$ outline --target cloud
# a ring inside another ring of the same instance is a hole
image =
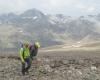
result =
[[[87,12],[91,12],[95,11],[95,7],[92,6],[88,8],[87,11]]]
[[[28,0],[0,0],[0,12],[3,13],[8,12],[12,12],[19,11],[19,12],[33,7],[34,6],[29,4],[32,4],[34,0],[32,1],[33,0],[29,0],[29,3]]]
[[[94,13],[92,12],[99,11],[100,7],[99,9],[100,5],[99,7],[100,0],[99,2],[97,1],[91,0],[93,1],[89,0],[0,0],[0,13],[9,12],[13,12],[17,11],[22,12],[28,9],[35,8],[41,10],[42,12],[51,13],[59,13],[72,14],[70,15],[74,14],[73,15],[78,13],[79,14]]]
[[[41,0],[42,2],[42,4],[44,7],[51,8],[49,7],[53,8],[51,7],[56,8],[65,8],[69,6],[71,6],[76,3],[78,3],[76,2],[80,0]]]
[[[76,5],[76,8],[80,10],[81,12],[90,13],[94,12],[96,9],[95,5],[91,4],[92,5],[80,3]]]

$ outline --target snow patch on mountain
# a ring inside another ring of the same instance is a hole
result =
[[[33,17],[34,20],[38,18],[36,15],[35,17]]]

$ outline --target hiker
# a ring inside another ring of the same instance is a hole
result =
[[[35,42],[32,46],[31,44],[29,48],[30,52],[30,56],[32,60],[36,58],[38,51],[38,49],[40,46],[39,42]]]
[[[28,71],[31,66],[31,61],[29,49],[29,44],[28,43],[24,43],[20,50],[20,56],[22,64],[22,74],[25,75],[25,71],[27,73],[30,73]],[[27,62],[27,66],[26,68],[26,64]]]

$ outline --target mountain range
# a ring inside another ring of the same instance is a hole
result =
[[[12,13],[4,14],[0,15],[0,49],[1,51],[10,50],[16,50],[20,47],[20,43],[26,41],[28,41],[32,43],[32,45],[35,41],[39,41],[41,45],[41,47],[45,47],[55,45],[65,44],[69,43],[84,42],[95,41],[99,41],[100,39],[100,14],[96,15],[91,15],[75,17],[68,16],[61,14],[57,14],[53,15],[49,14],[46,14],[36,9],[31,9],[19,14]]]

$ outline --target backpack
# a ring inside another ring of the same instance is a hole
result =
[[[37,56],[37,50],[34,45],[30,47],[30,56],[33,57]]]

